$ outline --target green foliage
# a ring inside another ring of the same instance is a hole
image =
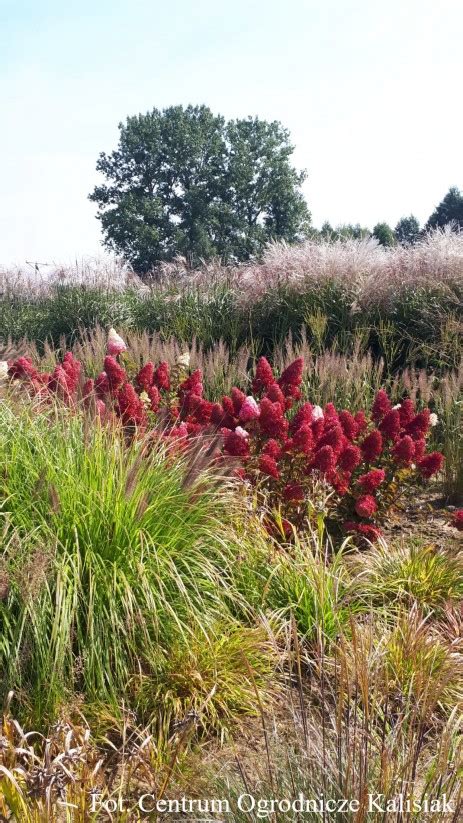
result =
[[[333,559],[329,559],[329,547],[324,545],[323,537],[312,535],[311,539],[297,540],[290,555],[282,554],[276,563],[264,590],[265,595],[264,606],[278,615],[279,619],[294,617],[298,633],[308,647],[313,648],[325,644],[328,649],[346,626],[355,610],[347,601],[348,578],[343,562],[342,550],[338,551]]]
[[[276,121],[271,123],[254,118],[226,122],[222,116],[216,116],[206,106],[176,106],[128,118],[125,124],[121,123],[119,145],[110,155],[101,154],[96,166],[108,182],[95,187],[90,199],[96,202],[107,248],[125,256],[139,273],[146,272],[159,263],[183,254],[192,265],[217,255],[227,261],[248,259],[259,252],[269,239],[282,239],[292,242],[304,236],[310,223],[310,214],[300,189],[306,173],[299,173],[289,164],[293,148],[289,142],[289,133]]]
[[[320,233],[320,237],[324,239],[338,240],[343,239],[364,239],[371,236],[370,230],[366,227],[362,227],[359,223],[355,224],[340,224],[333,228],[327,220],[322,226]]]
[[[376,362],[385,360],[386,377],[409,365],[438,371],[459,366],[461,355],[461,332],[463,291],[439,286],[404,290],[379,307],[375,303],[352,312],[356,292],[350,284],[327,280],[322,283],[308,284],[304,291],[284,284],[268,290],[250,304],[239,300],[236,294],[225,282],[210,285],[207,289],[184,286],[176,288],[154,288],[144,295],[130,288],[122,292],[63,286],[37,298],[6,296],[0,301],[0,325],[5,335],[20,345],[24,336],[34,343],[41,354],[49,344],[60,346],[82,340],[98,326],[108,327],[114,325],[120,330],[156,334],[166,341],[171,338],[188,343],[194,341],[212,354],[222,340],[233,356],[242,346],[249,347],[250,355],[261,354],[271,356],[291,336],[294,343],[301,343],[305,335],[310,352],[319,353],[332,349],[350,355],[359,340]]]
[[[436,406],[439,421],[435,433],[435,441],[442,443],[442,450],[445,456],[444,471],[444,492],[448,501],[454,505],[463,505],[463,373],[463,363],[459,371],[453,375],[447,375],[443,378],[439,400]]]
[[[368,553],[356,553],[348,558],[348,565],[355,576],[351,593],[354,598],[365,598],[366,603],[379,607],[386,602],[398,605],[407,604],[412,607],[415,602],[425,613],[432,613],[453,601],[460,601],[463,597],[463,563],[461,557],[452,555],[418,539],[387,545],[380,544],[372,547]]]
[[[420,238],[420,227],[418,219],[412,214],[408,217],[404,217],[399,220],[394,230],[395,237],[398,243],[405,244],[413,244]]]
[[[457,187],[451,187],[441,202],[429,218],[426,224],[426,229],[441,227],[453,222],[458,227],[463,227],[463,195]]]
[[[388,224],[384,222],[375,225],[373,229],[373,236],[378,240],[381,245],[386,247],[395,245],[396,240],[394,232]]]
[[[8,595],[0,602],[0,663],[3,697],[10,688],[17,692],[24,712],[42,724],[46,718],[55,718],[59,708],[81,694],[87,708],[99,705],[116,715],[123,701],[144,718],[172,716],[175,688],[166,684],[175,674],[169,659],[191,656],[194,643],[201,652],[200,670],[209,672],[207,682],[217,690],[208,713],[218,721],[228,714],[223,707],[230,700],[250,707],[255,686],[243,683],[243,661],[225,651],[235,645],[249,646],[247,635],[253,636],[254,653],[248,663],[258,678],[269,670],[269,657],[253,630],[237,624],[233,613],[247,611],[232,582],[234,562],[244,547],[232,528],[235,511],[229,486],[202,475],[196,483],[184,482],[186,467],[183,459],[169,457],[161,445],[134,444],[128,448],[114,431],[91,425],[82,415],[17,413],[2,403],[0,429],[0,463],[5,469],[0,480],[4,534],[2,567]],[[165,683],[166,696],[164,703],[155,684]],[[195,703],[206,696],[202,686]],[[235,696],[239,680],[242,684],[240,696]],[[189,693],[192,701],[195,688],[193,680]],[[181,705],[188,711],[187,694]]]

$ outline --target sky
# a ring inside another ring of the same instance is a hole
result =
[[[204,104],[227,118],[252,116],[280,121],[291,131],[295,165],[308,171],[304,191],[315,226],[353,222],[368,226],[384,220],[394,226],[400,218],[413,212],[423,223],[452,184],[463,188],[461,79],[463,59],[463,2],[455,0],[246,0],[0,0],[0,87],[1,101],[0,150],[0,263],[24,266],[26,260],[61,264],[102,253],[100,225],[95,216],[97,207],[86,198],[100,178],[95,169],[98,153],[116,148],[119,122],[130,115],[178,104]]]

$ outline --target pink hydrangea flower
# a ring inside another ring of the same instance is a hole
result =
[[[106,352],[109,356],[116,357],[127,350],[127,346],[125,342],[121,336],[111,327],[108,333]]]
[[[260,410],[258,405],[255,399],[251,396],[247,396],[243,402],[241,408],[239,412],[239,421],[244,424],[258,418],[260,414]]]

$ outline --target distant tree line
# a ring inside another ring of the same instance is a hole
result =
[[[334,239],[350,238],[359,239],[369,237],[375,237],[382,246],[392,246],[398,244],[408,245],[416,243],[430,228],[442,227],[450,223],[457,227],[463,228],[463,195],[457,187],[451,187],[441,202],[436,208],[422,228],[417,218],[412,214],[407,217],[401,217],[394,229],[385,222],[378,222],[372,230],[359,224],[342,224],[333,228],[329,222],[325,222],[320,230],[312,229],[311,233],[313,237],[319,236],[323,238],[330,237]]]
[[[403,217],[393,230],[387,223],[379,223],[372,229],[350,224],[332,227],[327,221],[319,231],[311,225],[311,215],[301,189],[307,172],[295,170],[290,161],[294,150],[288,131],[277,121],[269,122],[252,117],[228,121],[205,106],[175,106],[128,118],[119,125],[119,145],[111,154],[101,153],[96,167],[106,180],[88,196],[97,206],[106,247],[129,261],[139,273],[147,272],[160,263],[182,255],[193,265],[217,255],[226,263],[254,259],[271,239],[293,243],[308,237],[355,238],[374,236],[384,246],[413,243],[429,228],[452,223],[463,227],[463,196],[457,188],[451,188],[422,229],[415,216]]]

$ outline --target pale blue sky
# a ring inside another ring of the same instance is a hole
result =
[[[11,0],[0,0],[0,87],[2,110],[0,133],[0,262],[64,261],[101,251],[99,223],[95,218],[95,206],[85,198],[97,181],[95,163],[99,152],[116,147],[119,121],[128,115],[174,104],[204,103],[229,118],[249,115],[281,120],[292,132],[296,164],[309,170],[305,190],[314,223],[358,222],[371,226],[382,219],[393,223],[413,211],[423,222],[451,185],[463,186],[461,84],[462,80],[463,4],[460,0],[247,0]]]

